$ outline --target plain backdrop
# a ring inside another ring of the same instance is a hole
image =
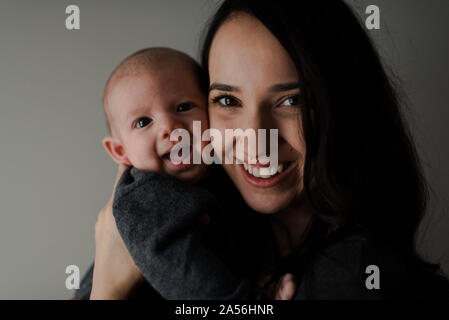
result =
[[[101,141],[107,132],[101,105],[102,90],[109,74],[124,57],[139,49],[150,46],[167,46],[182,50],[198,58],[200,33],[219,2],[214,0],[90,1],[47,1],[1,0],[0,5],[0,276],[0,299],[66,299],[74,294],[65,288],[65,267],[72,264],[78,265],[83,274],[93,260],[95,251],[94,228],[97,214],[109,198],[115,176],[115,166],[102,148]],[[429,181],[433,187],[432,206],[424,223],[418,247],[424,256],[432,261],[440,261],[449,275],[449,219],[448,214],[449,168],[448,131],[449,110],[448,29],[449,3],[445,0],[407,0],[395,1],[378,0],[372,1],[349,1],[363,18],[368,4],[378,5],[381,11],[381,29],[368,31],[379,45],[379,50],[386,63],[393,68],[402,80],[410,105],[410,118]],[[65,8],[72,3],[78,5],[81,12],[81,30],[69,31],[65,28]]]

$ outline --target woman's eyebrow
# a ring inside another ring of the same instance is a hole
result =
[[[219,83],[212,83],[209,88],[209,92],[211,92],[213,90],[217,90],[231,92],[240,92],[240,89],[236,87]]]
[[[290,83],[282,83],[271,86],[269,90],[272,92],[278,92],[287,91],[300,88],[300,86],[298,82],[294,82]]]

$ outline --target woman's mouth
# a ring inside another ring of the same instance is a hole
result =
[[[271,187],[281,182],[295,167],[294,162],[292,161],[286,161],[288,162],[279,163],[277,167],[276,166],[270,167],[266,167],[248,164],[245,162],[239,165],[243,173],[243,176],[248,183],[256,187],[262,188],[266,188]]]

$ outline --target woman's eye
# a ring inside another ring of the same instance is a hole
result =
[[[190,110],[194,107],[193,104],[189,103],[183,103],[179,105],[176,108],[176,112],[185,112]]]
[[[215,103],[217,103],[224,107],[230,107],[238,105],[238,102],[234,97],[230,96],[220,96],[213,99],[214,104]]]
[[[296,96],[291,96],[282,101],[281,106],[289,106],[287,107],[298,106],[299,104],[299,95],[294,95]]]
[[[142,128],[146,126],[152,122],[152,119],[151,119],[147,117],[141,117],[143,118],[139,118],[136,123],[136,128]]]

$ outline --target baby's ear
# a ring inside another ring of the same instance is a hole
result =
[[[105,149],[114,161],[118,164],[124,164],[129,166],[131,164],[127,156],[124,148],[123,145],[118,139],[111,136],[108,136],[104,138],[102,142]]]

